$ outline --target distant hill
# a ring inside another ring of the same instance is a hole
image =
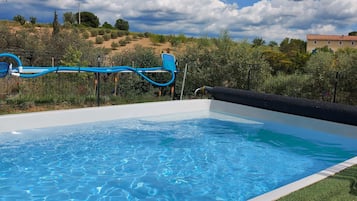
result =
[[[119,36],[114,38],[110,37],[107,37],[107,40],[104,40],[105,34],[112,32],[116,32],[119,30],[110,30],[102,28],[95,28],[97,29],[91,28],[82,27],[79,28],[83,38],[88,41],[92,41],[95,47],[99,47],[104,48],[110,50],[110,55],[124,51],[132,49],[136,46],[139,45],[146,48],[153,48],[156,53],[158,54],[169,51],[174,53],[183,49],[182,45],[174,47],[170,42],[153,42],[152,38],[148,37],[143,37],[144,34],[137,33],[133,33],[129,32],[127,35]],[[39,24],[33,25],[29,24],[21,25],[16,22],[12,21],[0,21],[0,25],[4,25],[9,26],[11,30],[15,31],[27,28],[32,27],[37,30],[44,33],[52,33],[52,26],[48,24]],[[99,33],[95,36],[92,36],[91,31],[94,30]],[[102,42],[100,43],[97,42],[97,37],[103,38]],[[67,30],[72,28],[61,28]]]

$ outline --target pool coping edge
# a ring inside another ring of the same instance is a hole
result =
[[[336,165],[330,167],[319,172],[301,179],[271,191],[258,196],[248,200],[249,201],[269,201],[276,200],[282,197],[301,189],[320,181],[327,178],[327,177],[332,176],[346,169],[355,165],[357,165],[357,156]]]

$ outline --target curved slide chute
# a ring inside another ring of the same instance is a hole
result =
[[[81,72],[104,73],[131,72],[136,73],[151,84],[157,86],[162,87],[171,85],[175,81],[176,63],[176,59],[172,54],[164,53],[161,56],[163,65],[159,67],[140,68],[136,68],[128,66],[99,67],[80,67],[76,66],[70,67],[65,66],[51,67],[43,67],[23,66],[21,60],[16,55],[9,53],[1,53],[0,58],[9,58],[16,61],[18,67],[12,69],[12,64],[4,62],[0,62],[0,78],[10,75],[17,76],[23,78],[33,78],[45,75],[54,72]],[[164,83],[160,83],[153,80],[144,74],[151,72],[167,72],[171,73],[171,79]]]

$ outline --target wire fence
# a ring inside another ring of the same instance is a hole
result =
[[[10,76],[0,79],[0,113],[11,113],[13,109],[22,110],[28,110],[35,106],[52,105],[57,105],[77,107],[118,104],[176,99],[181,88],[183,72],[177,73],[176,92],[172,89],[174,85],[167,87],[157,87],[153,86],[133,73],[123,73],[101,74],[99,81],[95,73],[82,73],[54,73],[34,78],[29,79]],[[302,76],[291,80],[292,84],[288,86],[283,82],[274,88],[275,93],[280,86],[283,90],[282,94],[288,93],[292,96],[348,104],[356,103],[357,99],[357,94],[356,87],[353,87],[341,73],[337,73],[330,76],[334,82],[331,82],[324,87],[320,89],[314,85],[306,83]],[[193,96],[194,89],[198,88],[196,81],[201,78],[189,72],[187,76],[188,81],[187,85],[196,85],[194,86],[187,86],[184,91],[185,98],[189,98]],[[260,88],[258,83],[254,82],[255,76],[255,71],[249,71],[246,75],[242,75],[245,79],[243,88],[249,90],[256,90]],[[158,82],[167,80],[169,75],[163,73],[151,74],[152,77]],[[291,90],[291,86],[295,86]],[[293,92],[288,91],[293,90]]]
[[[117,73],[107,74],[100,74],[99,79],[95,73],[84,73],[55,73],[29,79],[10,76],[0,79],[0,112],[4,113],[8,112],[12,109],[26,110],[32,107],[42,105],[94,106],[99,105],[122,104],[120,103],[139,102],[162,100],[168,100],[172,98],[169,93],[169,87],[155,87],[138,77],[129,73],[121,74]]]

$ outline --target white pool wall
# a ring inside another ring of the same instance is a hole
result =
[[[324,132],[352,137],[357,137],[357,130],[355,126],[321,120],[278,112],[247,106],[215,100],[201,99],[195,99],[196,100],[172,101],[155,102],[134,104],[111,106],[94,107],[77,109],[38,112],[18,114],[0,115],[0,133],[5,132],[37,128],[60,126],[111,120],[120,119],[151,117],[154,116],[159,117],[172,114],[185,116],[185,113],[204,112],[209,113],[210,111],[243,117],[247,117],[258,120],[275,122],[305,128],[317,130]]]
[[[0,115],[0,133],[5,132],[13,132],[21,130],[50,127],[88,123],[102,121],[108,121],[118,119],[123,119],[154,116],[159,116],[178,113],[199,112],[199,111],[209,113],[210,100],[200,100],[173,101],[144,103],[112,106],[107,106],[75,109],[28,113],[20,114]]]
[[[306,117],[279,112],[242,105],[221,101],[212,101],[210,105],[210,111],[236,115],[251,118],[255,120],[258,120],[274,122],[292,126],[315,130],[328,133],[350,137],[357,138],[357,127],[355,126],[339,123],[322,120]]]

